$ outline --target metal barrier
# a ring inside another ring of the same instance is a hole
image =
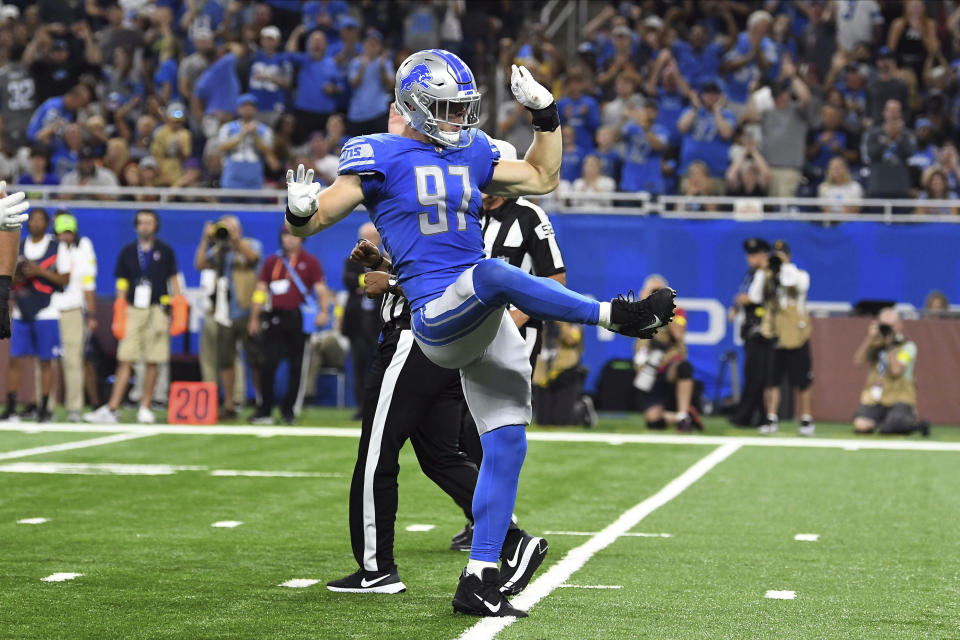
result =
[[[919,213],[913,211],[928,209],[960,209],[960,201],[908,199],[901,200],[865,199],[839,201],[825,198],[747,198],[724,196],[654,196],[645,192],[580,193],[563,190],[540,197],[529,197],[552,214],[578,213],[583,214],[622,215],[711,220],[728,219],[747,221],[768,220],[788,220],[827,223],[864,222],[901,223],[960,223],[960,215]],[[45,207],[136,209],[154,207],[166,209],[201,209],[222,210],[226,204],[233,211],[277,212],[285,207],[286,188],[238,189],[147,187],[103,187],[12,185],[8,189],[25,191],[34,206]],[[866,211],[858,213],[846,213],[832,209],[855,207]]]

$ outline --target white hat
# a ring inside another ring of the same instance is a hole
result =
[[[0,18],[5,20],[14,19],[14,20],[18,19],[20,15],[20,11],[18,7],[14,5],[5,5],[0,8]]]
[[[497,148],[500,153],[501,159],[514,160],[518,159],[517,151],[514,145],[504,140],[491,138],[490,142]]]
[[[260,37],[271,37],[278,40],[281,38],[281,33],[278,27],[273,25],[269,25],[265,27],[260,31]]]

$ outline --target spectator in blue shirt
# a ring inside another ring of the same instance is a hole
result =
[[[187,0],[185,10],[179,21],[180,27],[187,32],[187,53],[193,53],[194,49],[192,42],[197,32],[203,32],[207,30],[214,32],[222,25],[225,14],[223,3],[219,0]]]
[[[178,78],[178,70],[179,66],[176,54],[176,46],[164,46],[164,52],[161,56],[161,61],[154,74],[153,79],[156,94],[163,104],[181,101]]]
[[[825,175],[828,164],[834,156],[841,155],[849,163],[855,162],[858,154],[852,140],[852,136],[842,129],[844,115],[842,111],[833,105],[827,104],[821,108],[821,127],[808,133],[807,157],[815,178],[820,179]]]
[[[335,34],[335,26],[339,17],[349,13],[349,5],[343,0],[311,0],[303,4],[301,19],[306,31],[310,31],[316,28],[322,29],[329,34]]]
[[[256,98],[250,93],[240,95],[236,105],[239,118],[222,126],[219,133],[219,150],[223,157],[223,168],[221,178],[222,188],[253,189],[261,188],[264,183],[265,163],[271,165],[271,169],[276,169],[276,162],[273,156],[273,132],[269,127],[255,119],[257,112]]]
[[[685,110],[678,122],[678,129],[683,136],[680,174],[685,176],[690,163],[696,160],[703,160],[712,175],[724,175],[728,165],[729,151],[736,124],[736,118],[732,112],[724,107],[724,97],[717,81],[708,81],[702,88],[699,96],[694,92],[690,92],[691,106]]]
[[[568,124],[561,127],[563,149],[560,176],[561,180],[564,180],[571,184],[581,176],[581,170],[583,159],[588,153],[576,144],[576,134],[574,128]]]
[[[586,79],[581,71],[571,71],[566,80],[564,97],[557,100],[557,106],[562,124],[571,126],[575,130],[576,145],[584,152],[590,152],[594,147],[594,135],[600,123],[599,105],[593,97],[585,94],[586,86]]]
[[[599,57],[597,61],[602,70],[597,76],[597,85],[608,94],[612,83],[621,73],[629,72],[638,73],[642,66],[638,61],[639,47],[635,34],[624,24],[619,24],[611,30],[611,38],[606,46],[609,47],[609,56]]]
[[[235,112],[235,108],[240,92],[240,85],[236,70],[237,56],[232,52],[226,53],[227,49],[224,49],[224,54],[200,75],[194,87],[194,92],[191,102],[191,108],[197,121],[201,121],[204,135],[208,138],[214,137],[219,130],[222,123],[228,121]]]
[[[255,96],[260,119],[273,127],[287,107],[289,100],[289,92],[293,79],[293,64],[288,58],[287,54],[279,52],[281,33],[278,27],[271,25],[263,28],[260,33],[260,50],[256,53],[250,66],[248,90]]]
[[[311,32],[307,40],[307,51],[303,53],[297,51],[298,42],[305,29],[301,24],[292,33],[286,45],[290,60],[298,67],[294,105],[294,112],[297,122],[294,141],[299,144],[305,142],[313,131],[323,130],[328,117],[337,110],[337,98],[346,88],[345,78],[332,58],[326,55],[327,43],[324,33],[319,30]]]
[[[661,154],[666,147],[668,134],[665,128],[656,123],[657,107],[655,101],[649,100],[642,107],[629,111],[630,118],[624,126],[622,132],[626,147],[619,190],[627,192],[645,191],[657,195],[664,193],[665,187],[661,163]]]
[[[27,128],[27,138],[30,142],[50,145],[56,143],[63,134],[64,127],[75,120],[77,111],[83,109],[90,103],[92,96],[90,89],[85,84],[78,84],[65,95],[49,98],[40,105],[34,113]]]
[[[617,130],[611,127],[600,127],[597,132],[597,147],[594,153],[598,158],[600,162],[600,173],[611,178],[618,184],[620,180],[621,170],[623,159],[621,151],[616,147],[617,139]]]
[[[676,125],[686,106],[687,100],[686,96],[691,94],[690,86],[679,69],[676,59],[667,53],[659,56],[649,77],[645,89],[648,96],[657,101],[658,111],[657,123],[665,128],[668,133],[668,143],[670,147],[679,148],[683,140]]]
[[[670,49],[672,56],[675,60],[680,72],[688,83],[698,85],[706,80],[717,76],[719,71],[719,65],[722,58],[736,40],[738,34],[735,22],[729,8],[725,6],[721,12],[728,27],[729,37],[718,41],[709,42],[706,28],[701,24],[696,24],[690,29],[687,40],[678,38],[674,41]]]
[[[917,146],[917,151],[907,162],[918,174],[922,174],[925,170],[937,163],[937,157],[938,151],[936,146],[933,141],[933,129],[931,119],[922,117],[916,120],[914,130]]]
[[[49,170],[49,159],[46,150],[41,146],[35,145],[31,150],[29,162],[29,170],[17,178],[17,183],[21,185],[57,185],[60,181],[58,176]]]
[[[378,31],[370,29],[364,42],[362,54],[350,62],[348,77],[353,90],[347,114],[349,136],[355,136],[386,131],[389,107],[392,100],[395,75],[389,53],[383,50],[382,36]]]
[[[721,72],[725,74],[726,96],[730,109],[739,116],[745,110],[751,85],[756,80],[764,78],[775,78],[779,71],[777,47],[768,36],[772,23],[772,16],[765,11],[755,11],[749,17],[746,31],[740,33],[734,46],[726,54],[720,67]]]

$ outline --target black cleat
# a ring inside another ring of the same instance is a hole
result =
[[[535,572],[545,558],[548,548],[548,543],[544,538],[531,536],[521,529],[509,530],[501,553],[500,592],[507,596],[512,596],[518,594],[527,586]]]
[[[611,301],[611,330],[626,336],[647,339],[652,337],[656,330],[670,322],[674,316],[676,292],[667,286],[652,293],[644,299],[639,301],[635,300],[632,291]]]
[[[920,420],[917,424],[917,429],[921,434],[925,438],[930,436],[931,426],[929,420]]]
[[[452,537],[451,542],[450,549],[456,551],[468,551],[471,549],[474,527],[473,523],[467,522],[463,530]]]
[[[327,583],[327,589],[334,592],[394,594],[403,592],[407,589],[400,579],[396,569],[390,572],[372,572],[361,569],[341,579],[332,581]]]
[[[452,604],[454,611],[469,615],[492,617],[504,617],[511,616],[521,618],[528,616],[527,612],[514,608],[499,590],[499,571],[492,567],[482,570],[482,579],[464,569],[461,576]]]

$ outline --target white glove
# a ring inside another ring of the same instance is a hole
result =
[[[314,170],[310,169],[305,172],[304,164],[298,166],[295,181],[293,170],[288,170],[286,178],[288,195],[288,208],[295,217],[310,218],[318,209],[318,195],[321,190],[321,184],[313,182]]]
[[[27,221],[29,215],[27,212],[30,207],[30,203],[25,200],[25,193],[18,192],[0,199],[0,231],[18,231],[23,223]],[[0,193],[6,193],[6,181],[0,181]]]
[[[517,101],[528,109],[539,110],[548,107],[554,100],[550,91],[535,80],[527,69],[523,66],[512,65],[511,84],[511,89]]]

